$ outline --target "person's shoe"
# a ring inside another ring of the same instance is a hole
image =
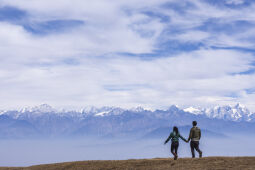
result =
[[[177,160],[178,156],[177,153],[174,157],[174,160]]]
[[[202,152],[199,153],[199,158],[202,158]]]

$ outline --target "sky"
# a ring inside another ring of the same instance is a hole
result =
[[[255,2],[250,0],[120,0],[116,1],[110,0],[0,0],[0,109],[18,108],[46,103],[58,108],[81,108],[85,106],[117,106],[129,108],[139,106],[147,108],[166,108],[173,104],[183,107],[196,106],[204,107],[240,103],[246,105],[250,110],[255,111],[255,11]]]

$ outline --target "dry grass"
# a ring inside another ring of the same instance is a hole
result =
[[[7,170],[5,169],[12,170],[84,170],[99,170],[103,169],[120,170],[162,170],[193,170],[191,169],[198,170],[255,170],[255,157],[209,157],[205,158],[197,159],[186,158],[182,158],[175,161],[172,159],[158,159],[160,158],[152,159],[131,160],[111,161],[90,161],[70,162],[53,164],[33,166],[29,167],[17,168],[8,168],[6,167],[0,168],[0,170]]]

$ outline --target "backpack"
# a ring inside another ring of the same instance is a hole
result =
[[[195,127],[193,128],[192,139],[196,138],[194,139],[199,139],[200,137],[201,130],[197,127]]]

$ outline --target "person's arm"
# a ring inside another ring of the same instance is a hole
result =
[[[164,143],[165,144],[172,138],[172,134],[171,132],[169,136]]]
[[[191,128],[188,140],[187,139],[188,143],[191,139],[193,130],[192,132],[192,128]]]
[[[201,129],[199,129],[199,141],[201,137]]]
[[[179,134],[179,136],[183,141],[188,142],[184,137]]]

